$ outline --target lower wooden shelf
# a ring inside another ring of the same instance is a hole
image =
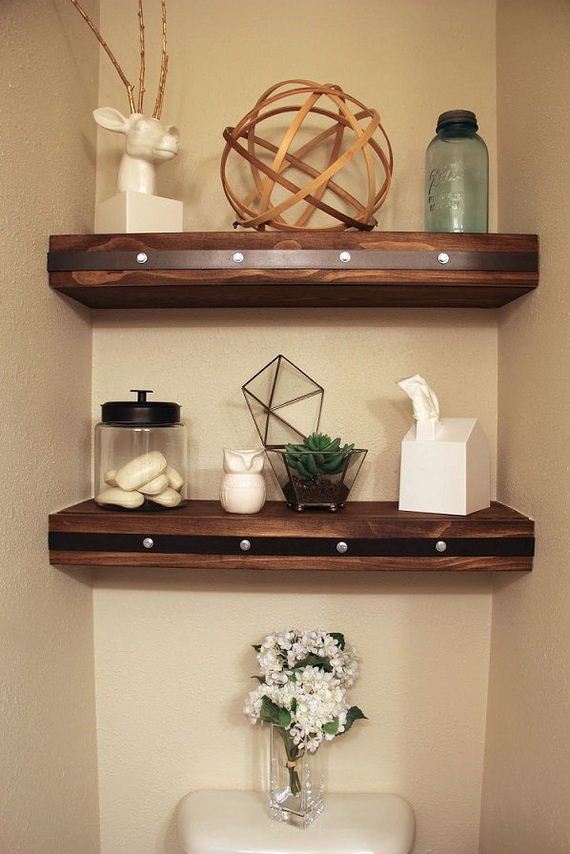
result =
[[[190,501],[183,507],[163,512],[149,513],[107,510],[100,508],[92,501],[85,501],[49,516],[50,562],[55,565],[82,566],[281,570],[460,571],[531,571],[534,551],[534,522],[523,515],[499,503],[466,517],[398,511],[396,502],[352,502],[337,514],[322,512],[294,513],[282,502],[267,502],[260,514],[249,516],[226,514],[217,501]]]

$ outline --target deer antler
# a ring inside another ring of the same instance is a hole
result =
[[[70,0],[77,10],[87,23],[106,52],[109,57],[127,90],[129,105],[131,113],[136,113],[133,93],[135,86],[130,83],[108,45],[103,38],[99,30],[77,0]]]
[[[159,86],[152,118],[160,119],[163,103],[168,67],[167,42],[166,0],[161,0],[162,34],[161,61],[161,65],[159,81]]]
[[[145,67],[145,46],[143,8],[143,0],[139,0],[138,5],[139,32],[140,48],[139,88],[138,97],[137,112],[143,114],[143,107],[145,88],[144,89]]]

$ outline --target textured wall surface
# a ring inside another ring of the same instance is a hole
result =
[[[4,36],[0,59],[1,92],[0,163],[2,205],[0,209],[0,398],[2,451],[1,472],[3,503],[0,561],[0,718],[3,726],[0,742],[0,850],[5,854],[94,854],[99,850],[95,730],[92,622],[92,592],[89,585],[49,566],[46,549],[47,513],[89,493],[89,422],[91,334],[87,318],[48,291],[45,260],[49,232],[84,231],[91,227],[94,190],[95,139],[89,113],[96,97],[97,50],[78,17],[64,2],[3,0],[0,9],[0,25]],[[97,15],[96,2],[87,5]]]
[[[539,232],[541,244],[541,281],[539,291],[528,300],[514,304],[501,315],[499,343],[499,497],[536,518],[538,539],[534,573],[496,592],[494,601],[490,684],[481,849],[486,854],[563,854],[570,850],[570,773],[569,703],[570,691],[570,578],[568,557],[570,550],[570,484],[568,460],[570,410],[568,399],[570,352],[568,331],[570,316],[569,278],[570,250],[568,245],[570,173],[567,142],[570,131],[570,77],[568,73],[568,45],[570,38],[570,8],[567,2],[552,0],[543,4],[502,0],[498,5],[498,93],[501,230]]]
[[[95,591],[95,631],[102,854],[177,854],[173,811],[184,792],[201,787],[250,787],[256,784],[255,737],[240,709],[254,663],[249,645],[276,626],[317,624],[346,631],[360,650],[365,664],[355,697],[371,720],[331,751],[331,786],[338,789],[398,790],[414,804],[418,820],[417,854],[473,854],[477,853],[490,625],[491,594],[483,579],[350,577],[177,573],[101,573]],[[395,182],[380,227],[406,230],[423,226],[423,155],[441,109],[464,106],[476,109],[495,164],[495,2],[334,2],[296,0],[283,6],[252,0],[242,3],[169,0],[171,72],[164,116],[180,127],[185,151],[159,171],[160,192],[185,199],[187,229],[228,230],[234,217],[221,191],[218,174],[223,127],[236,121],[270,83],[293,76],[341,82],[350,93],[379,108],[395,147]],[[155,389],[157,397],[180,401],[189,426],[192,496],[216,497],[220,476],[222,446],[247,446],[256,439],[240,390],[241,383],[281,351],[327,386],[322,425],[371,449],[355,498],[395,498],[399,443],[410,422],[410,411],[393,381],[416,370],[424,372],[441,395],[444,414],[479,414],[494,448],[496,427],[496,317],[493,313],[452,311],[198,312],[98,314],[94,330],[93,415],[101,402],[119,397],[138,384]],[[102,0],[101,9],[104,32],[136,75],[136,29],[132,4]],[[100,131],[98,155],[98,198],[112,194],[121,139]],[[101,64],[100,103],[125,108],[126,99],[109,63]],[[149,47],[147,87],[152,104],[154,63]],[[148,3],[147,35],[154,24]]]

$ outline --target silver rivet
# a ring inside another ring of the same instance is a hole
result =
[[[239,252],[235,252],[232,256],[232,260],[236,263],[242,263],[244,260],[244,255],[243,253],[238,251]]]
[[[450,259],[449,253],[445,252],[440,252],[437,257],[437,261],[441,264],[444,265],[448,263]]]
[[[339,255],[339,260],[344,263],[348,263],[351,259],[351,255],[350,252],[346,251],[342,251]]]
[[[142,542],[143,547],[146,549],[152,549],[154,546],[154,540],[150,537],[145,537]]]
[[[241,539],[239,546],[241,551],[246,552],[250,550],[251,548],[251,542],[247,539],[243,539],[242,541]]]
[[[440,540],[436,542],[435,547],[438,552],[442,553],[446,551],[447,549],[447,545],[445,541]]]
[[[137,254],[136,259],[139,264],[143,264],[147,262],[148,259],[148,255],[144,252],[140,252],[138,253]]]
[[[339,541],[336,546],[336,550],[339,554],[343,554],[347,553],[348,549],[348,545],[347,543],[343,541]]]

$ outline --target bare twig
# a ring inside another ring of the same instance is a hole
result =
[[[167,42],[166,0],[161,0],[162,32],[161,67],[159,81],[159,86],[153,113],[153,117],[159,119],[161,115],[164,97],[168,67]]]
[[[87,23],[106,52],[120,77],[127,90],[130,110],[133,114],[135,111],[135,106],[133,93],[135,86],[129,82],[122,69],[108,45],[103,38],[99,30],[90,18],[77,0],[70,0],[77,10]]]
[[[168,70],[169,60],[168,55],[165,61],[163,78],[162,77],[163,83],[159,92],[159,96],[160,98],[156,118],[160,119],[161,114],[163,106],[164,95],[165,91],[165,86],[166,78]],[[162,75],[162,69],[160,74]]]
[[[144,95],[145,91],[144,83],[145,75],[145,39],[144,30],[145,32],[143,13],[143,0],[139,0],[138,5],[139,32],[140,48],[139,86],[137,112],[142,114],[143,112]]]

